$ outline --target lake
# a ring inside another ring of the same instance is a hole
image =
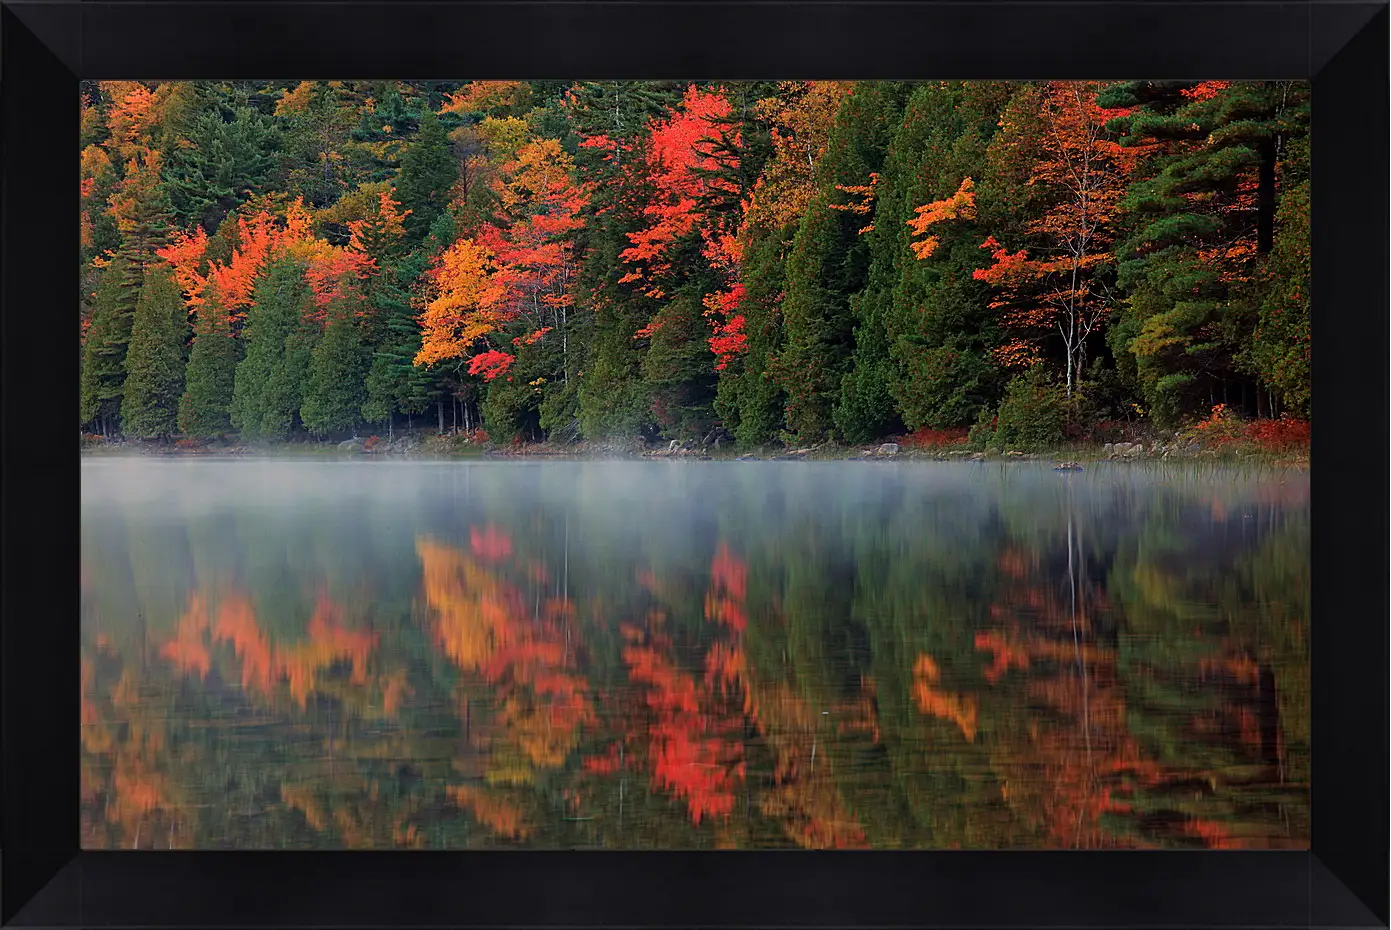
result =
[[[82,847],[202,849],[438,848],[1307,848],[1309,840],[1309,472],[1166,463],[1098,463],[1068,474],[1043,463],[297,460],[138,457],[82,461]]]

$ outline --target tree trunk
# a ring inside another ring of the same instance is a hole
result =
[[[443,398],[441,397],[437,399],[438,427],[438,431],[440,435],[443,435],[445,431],[444,420],[444,415]]]

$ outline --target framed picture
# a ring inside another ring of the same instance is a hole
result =
[[[1387,8],[1385,3],[419,2],[156,2],[0,1],[0,402],[3,406],[3,801],[0,922],[8,926],[1386,927],[1388,920],[1386,510],[1378,504],[1387,461]]]

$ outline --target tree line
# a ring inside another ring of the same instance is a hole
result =
[[[1094,437],[1121,420],[1173,428],[1221,409],[1259,418],[1309,416],[1309,90],[1304,82],[520,82],[84,82],[82,87],[81,422],[85,431],[141,439],[327,437],[416,426],[486,431],[493,439],[732,438],[743,444],[870,440],[919,431],[954,430],[1036,443]]]

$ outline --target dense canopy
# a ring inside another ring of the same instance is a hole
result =
[[[1126,420],[1168,429],[1222,412],[1248,418],[1307,418],[1309,403],[1309,90],[1291,81],[979,82],[107,81],[84,82],[81,103],[81,422],[85,431],[136,438],[333,438],[416,425],[486,432],[494,439],[733,439],[742,444],[866,441],[918,431],[975,429],[976,439],[1043,444],[1096,437]]]

